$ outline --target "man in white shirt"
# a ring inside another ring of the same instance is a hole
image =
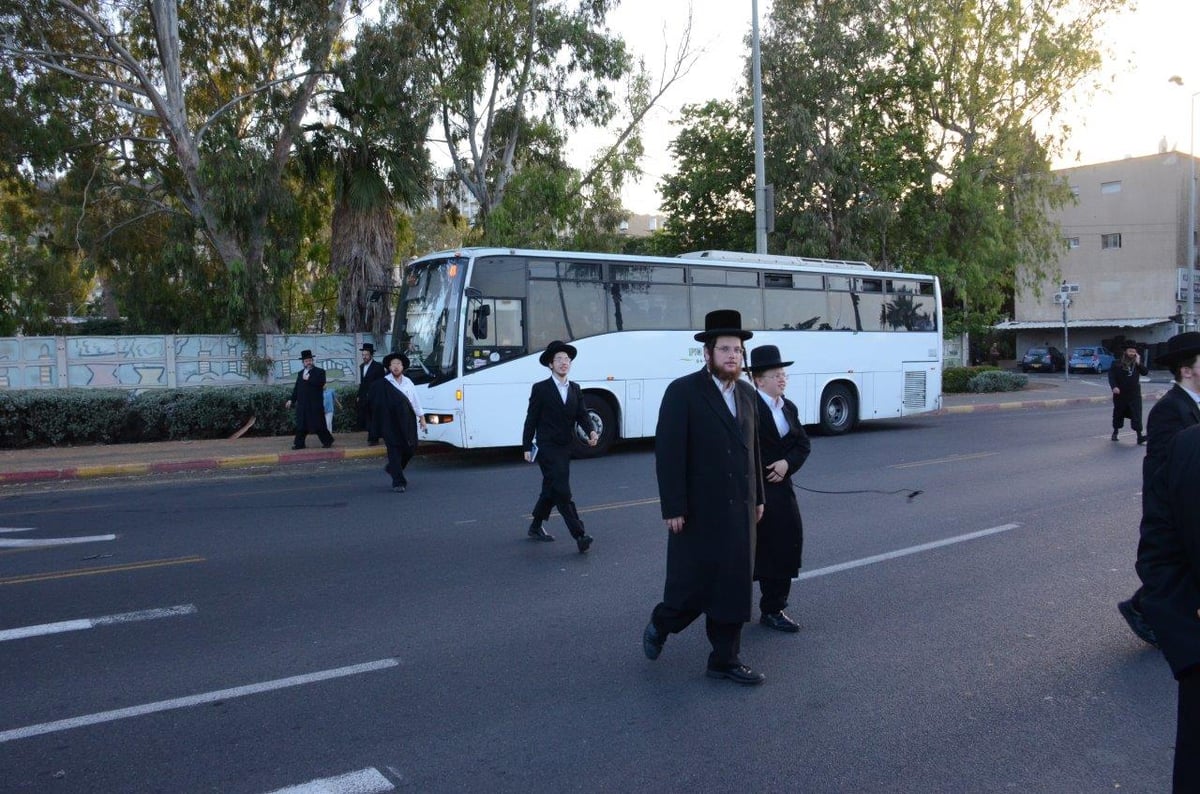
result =
[[[371,413],[372,424],[368,434],[384,440],[388,454],[388,463],[384,469],[392,477],[392,491],[400,493],[406,492],[407,482],[404,470],[415,453],[418,428],[425,429],[426,425],[415,384],[402,374],[410,362],[404,353],[392,353],[385,357],[384,364],[389,374],[374,383],[370,390]]]

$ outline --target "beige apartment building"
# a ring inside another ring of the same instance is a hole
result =
[[[997,330],[1015,330],[1017,357],[1031,346],[1048,344],[1064,348],[1063,306],[1055,300],[1064,284],[1077,286],[1066,313],[1069,347],[1109,343],[1120,337],[1146,346],[1152,362],[1157,346],[1183,328],[1171,317],[1186,314],[1189,190],[1192,168],[1190,156],[1176,152],[1163,153],[1059,170],[1076,199],[1053,216],[1060,226],[1065,249],[1056,266],[1061,278],[1043,283],[1040,297],[1029,290],[1019,290],[1015,296],[1014,319],[996,326]]]

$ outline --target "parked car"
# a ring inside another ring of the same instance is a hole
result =
[[[1086,346],[1073,349],[1068,362],[1069,371],[1088,370],[1098,374],[1108,371],[1112,367],[1116,357],[1105,348],[1100,346]]]
[[[1030,347],[1021,360],[1020,367],[1022,372],[1037,371],[1055,372],[1064,370],[1067,361],[1060,350],[1053,346]]]

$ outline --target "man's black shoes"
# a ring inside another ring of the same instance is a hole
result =
[[[743,685],[758,685],[763,683],[766,675],[756,672],[742,663],[718,668],[710,667],[706,668],[706,675],[711,678],[721,678],[728,679]]]
[[[665,642],[665,637],[659,634],[651,620],[647,625],[643,633],[643,650],[647,658],[651,660],[657,659],[661,653]]]
[[[528,531],[528,536],[531,540],[545,542],[550,542],[556,539],[551,535],[542,527],[540,522],[536,521],[530,524]]]
[[[1119,431],[1115,430],[1112,432],[1111,439],[1113,441],[1118,441],[1118,432]]]
[[[783,632],[792,633],[800,631],[800,625],[793,620],[783,612],[781,611],[772,613],[765,613],[761,615],[760,624],[769,628]]]
[[[1118,603],[1117,608],[1134,634],[1148,644],[1158,648],[1157,638],[1153,630],[1145,620],[1144,615],[1136,607],[1131,599]]]
[[[1142,445],[1146,444],[1147,439],[1145,435],[1138,433],[1136,441],[1137,445]]]
[[[594,540],[592,537],[586,534],[583,534],[575,538],[577,543],[578,549],[581,554],[587,552]]]

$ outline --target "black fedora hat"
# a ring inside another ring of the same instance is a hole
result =
[[[305,359],[310,359],[314,358],[313,351],[306,349],[301,351],[299,358],[303,361]]]
[[[705,331],[695,334],[695,340],[705,342],[720,336],[734,336],[744,341],[753,337],[753,332],[742,329],[740,311],[728,309],[722,309],[709,312],[705,318]]]
[[[762,345],[752,349],[750,357],[750,364],[744,369],[751,373],[756,373],[789,366],[795,362],[791,361],[782,361],[778,347],[774,345]]]
[[[385,356],[382,363],[385,369],[389,368],[391,361],[398,359],[403,365],[404,369],[408,369],[410,365],[410,360],[403,352],[394,352]]]
[[[373,344],[368,342],[364,342],[361,347],[359,351],[375,353],[375,348]]]
[[[557,353],[561,352],[565,352],[572,361],[577,355],[577,349],[573,346],[559,340],[553,340],[547,347],[539,357],[539,362],[544,366],[549,366]]]
[[[1178,362],[1191,356],[1200,354],[1200,332],[1184,332],[1171,337],[1167,342],[1167,352],[1157,357],[1158,362],[1170,368],[1175,366]]]

